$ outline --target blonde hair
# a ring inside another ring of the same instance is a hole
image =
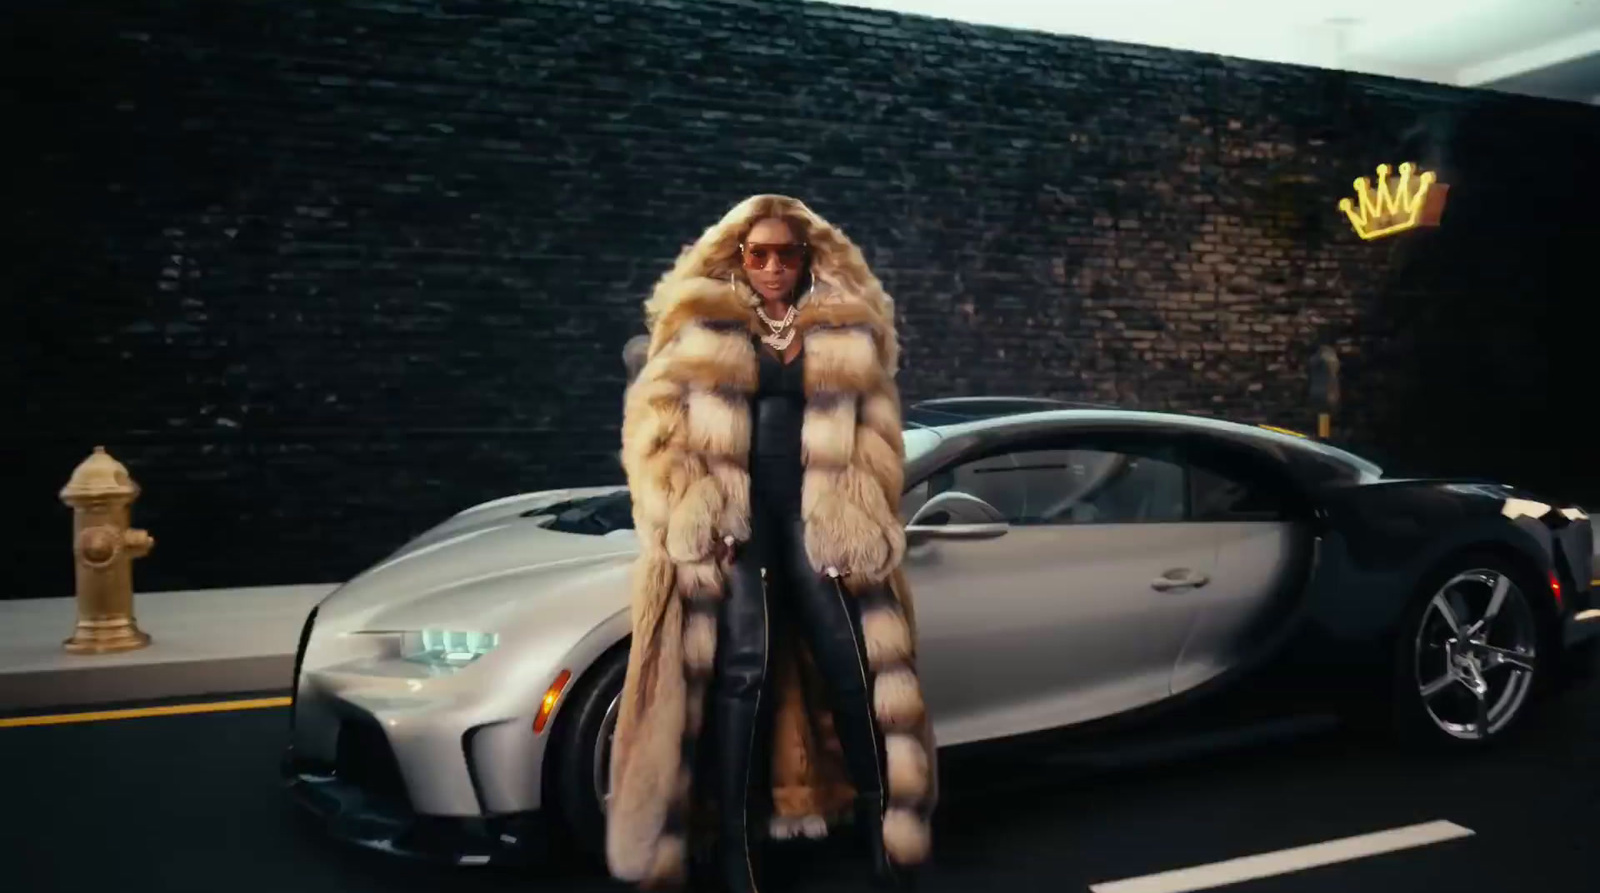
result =
[[[733,280],[741,274],[741,242],[758,221],[770,218],[783,219],[808,247],[808,264],[813,288],[818,292],[830,291],[870,305],[891,323],[894,317],[894,302],[869,268],[861,251],[844,233],[794,197],[762,193],[742,200],[680,253],[672,268],[660,278],[644,306],[647,324],[653,328],[654,321],[677,301],[684,285],[695,279]]]

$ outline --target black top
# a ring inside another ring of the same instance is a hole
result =
[[[801,434],[805,409],[804,382],[804,352],[787,364],[769,349],[758,345],[759,361],[758,387],[752,405],[751,456],[752,497],[767,511],[788,514],[798,513],[803,475],[801,456]]]

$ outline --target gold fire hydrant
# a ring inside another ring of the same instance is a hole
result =
[[[152,637],[138,629],[133,613],[132,560],[148,555],[155,541],[145,530],[130,529],[130,507],[141,492],[124,465],[107,454],[103,446],[95,446],[93,453],[78,466],[59,494],[62,501],[74,509],[75,594],[78,619],[74,634],[64,644],[66,652],[92,654],[133,650],[148,646]]]

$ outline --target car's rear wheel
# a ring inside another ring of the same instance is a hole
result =
[[[1430,577],[1410,607],[1398,635],[1394,673],[1396,724],[1403,737],[1418,743],[1457,747],[1481,746],[1502,737],[1520,722],[1544,673],[1542,662],[1547,656],[1544,613],[1536,580],[1514,564],[1494,554],[1473,554],[1452,562]]]
[[[557,722],[554,734],[555,756],[546,782],[554,794],[559,815],[573,843],[589,858],[604,860],[605,810],[609,792],[609,760],[611,740],[615,730],[628,653],[623,647],[605,656],[584,674]]]

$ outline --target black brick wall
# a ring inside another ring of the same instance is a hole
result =
[[[93,444],[105,443],[147,488],[134,517],[159,539],[135,577],[142,590],[341,579],[459,507],[523,489],[614,480],[624,341],[639,330],[638,303],[681,244],[749,192],[800,194],[859,240],[901,305],[908,397],[1025,391],[1306,426],[1304,360],[1318,343],[1337,345],[1346,373],[1339,431],[1402,467],[1493,475],[1600,501],[1587,444],[1570,434],[1584,419],[1600,177],[1600,113],[1596,109],[1318,71],[819,6],[710,0],[646,2],[66,2],[7,13],[8,140],[15,159],[3,201],[13,237],[1,273],[19,390],[3,439],[13,558],[0,571],[0,598],[70,592],[69,517],[54,493]],[[1377,162],[1407,159],[1439,169],[1454,188],[1443,228],[1373,245],[1357,241],[1334,206]]]

